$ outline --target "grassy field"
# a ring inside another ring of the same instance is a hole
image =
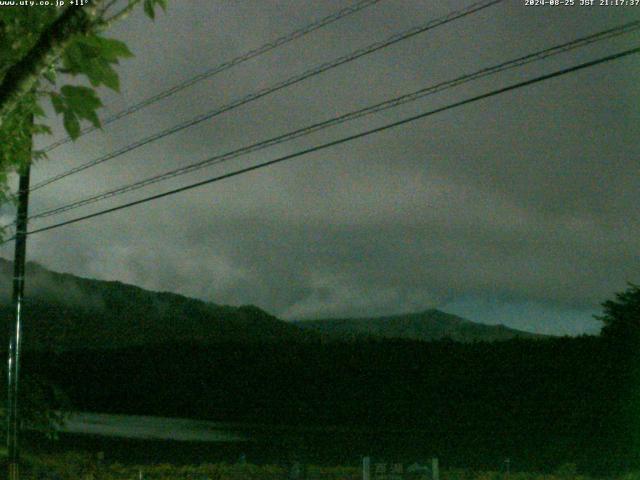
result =
[[[48,455],[27,455],[24,459],[25,466],[22,470],[22,478],[29,479],[56,480],[216,480],[288,480],[292,478],[288,467],[280,465],[228,464],[222,463],[181,466],[168,464],[148,465],[124,465],[117,463],[99,463],[93,455],[69,452],[64,454]],[[573,465],[565,465],[548,474],[513,472],[509,474],[501,472],[462,470],[442,470],[440,480],[596,480],[592,477],[579,475]],[[358,480],[362,478],[361,468],[354,466],[335,466],[331,467],[310,465],[298,476],[299,480]],[[616,480],[640,480],[640,474],[631,473],[614,479]],[[371,480],[402,480],[398,477],[377,477],[372,468]],[[419,475],[405,475],[403,480],[431,480]]]

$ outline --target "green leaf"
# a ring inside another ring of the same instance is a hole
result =
[[[41,160],[48,159],[48,157],[47,153],[41,150],[34,150],[32,153],[32,159],[35,161]]]
[[[118,40],[102,37],[94,34],[89,36],[77,37],[67,49],[63,57],[63,66],[73,75],[83,74],[87,76],[92,86],[104,85],[119,92],[119,79],[117,73],[110,65],[119,63],[119,59],[133,56],[126,44]]]
[[[102,37],[100,37],[101,45],[101,56],[111,63],[118,63],[119,57],[126,58],[134,57],[133,54],[125,43],[119,40]]]
[[[64,85],[60,90],[60,94],[55,93],[51,94],[51,100],[56,112],[63,114],[63,123],[68,134],[75,140],[80,135],[80,119],[85,119],[89,121],[96,127],[100,127],[100,121],[95,111],[103,105],[92,88],[81,86]]]
[[[84,117],[85,118],[92,123],[94,127],[99,128],[101,127],[101,123],[95,111],[92,111],[87,113]]]
[[[99,127],[100,123],[95,111],[103,105],[93,89],[81,86],[64,85],[60,90],[63,96],[67,107],[66,111],[71,112],[78,117],[89,120],[94,126]]]
[[[42,124],[34,124],[33,129],[33,133],[36,134],[46,134],[51,135],[52,133],[51,129],[49,126]]]
[[[77,116],[70,110],[65,110],[63,118],[63,123],[66,130],[70,137],[74,140],[78,138],[80,133],[80,124]]]
[[[94,36],[79,39],[77,43],[77,48],[81,56],[84,61],[101,57],[101,48],[100,43],[96,41]]]
[[[94,34],[89,36],[84,37],[78,40],[78,43],[85,56],[89,58],[100,58],[105,60],[110,63],[117,63],[120,56],[121,57],[133,57],[132,53],[124,42],[114,39],[99,36]]]
[[[46,115],[44,111],[41,106],[37,103],[34,103],[32,110],[33,115],[36,117],[46,117]]]
[[[90,122],[93,126],[97,128],[101,128],[102,126],[99,117],[98,117],[96,112],[91,112],[89,113],[82,118],[84,118]]]
[[[46,71],[45,71],[43,75],[46,80],[50,83],[54,85],[55,85],[56,81],[56,74],[55,69],[50,68]]]
[[[103,84],[107,87],[117,92],[119,92],[120,87],[118,74],[109,64],[103,63],[95,63],[91,71],[94,77],[98,82]]]
[[[56,113],[59,114],[65,111],[65,107],[64,102],[59,94],[53,93],[50,96],[52,104]]]
[[[68,71],[73,74],[78,74],[82,72],[86,63],[83,57],[83,53],[80,47],[80,40],[76,37],[64,51],[62,56],[63,66]]]
[[[154,1],[152,0],[144,0],[144,6],[143,4],[144,11],[147,16],[153,20],[154,18],[155,20]]]
[[[101,70],[103,66],[101,61],[92,61],[88,62],[84,68],[83,72],[88,78],[92,86],[96,87],[100,85],[102,81],[103,74]]]
[[[94,110],[103,105],[93,89],[81,86],[64,85],[60,91],[65,98],[69,106],[76,111]]]
[[[166,11],[168,4],[168,0],[145,0],[143,5],[145,14],[153,20],[155,17],[155,7],[158,6],[164,11]]]

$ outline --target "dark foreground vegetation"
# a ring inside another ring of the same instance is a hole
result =
[[[204,463],[196,465],[173,465],[169,464],[147,465],[128,465],[99,461],[91,456],[74,452],[62,455],[42,455],[28,458],[30,465],[23,470],[23,477],[31,479],[52,478],[63,480],[89,479],[94,480],[130,480],[136,478],[152,480],[191,480],[195,479],[220,480],[289,480],[293,478],[300,480],[362,480],[362,468],[357,465],[330,466],[326,465],[302,464],[295,466],[291,464],[211,463]],[[445,469],[440,472],[440,480],[595,480],[593,477],[578,474],[572,464],[565,464],[549,474],[524,472],[484,471],[465,469]],[[405,472],[400,477],[394,476],[375,477],[387,480],[395,478],[403,480],[425,480],[431,477],[428,473]],[[621,480],[637,480],[638,474],[629,474],[615,478]]]
[[[251,445],[200,445],[192,462],[211,461],[217,448],[219,460],[236,460],[241,447],[251,458],[270,463],[293,453],[316,463],[349,464],[364,454],[397,462],[437,456],[448,466],[494,470],[508,457],[519,470],[549,472],[563,464],[574,463],[584,473],[612,475],[640,468],[640,287],[632,286],[604,304],[602,336],[567,338],[519,338],[498,342],[423,341],[356,335],[344,336],[304,330],[280,320],[255,307],[223,307],[172,294],[160,294],[117,283],[81,279],[32,266],[33,299],[25,306],[25,347],[22,372],[23,411],[29,422],[51,423],[39,411],[51,412],[61,407],[77,411],[199,418],[224,422],[238,422]],[[152,457],[149,442],[138,446],[130,442],[122,449],[141,460]],[[153,447],[169,456],[180,451],[183,459],[189,457],[181,446]],[[433,328],[435,320],[432,316],[417,319],[420,329]],[[0,277],[9,271],[9,265],[0,261]],[[402,331],[414,319],[403,318]],[[113,451],[125,444],[116,442],[108,447]]]
[[[456,466],[495,469],[496,463],[508,456],[524,470],[549,471],[566,462],[576,463],[585,473],[615,473],[640,467],[638,362],[636,343],[595,337],[539,340],[518,340],[496,343],[461,344],[450,342],[372,341],[349,343],[274,343],[257,345],[226,343],[206,347],[192,344],[169,344],[131,349],[71,351],[56,354],[30,353],[25,356],[25,370],[63,387],[73,410],[199,418],[229,422],[285,424],[304,427],[335,425],[349,427],[338,432],[300,433],[298,439],[289,442],[302,453],[322,458],[323,451],[337,461],[352,459],[363,453],[410,457],[437,455]]]

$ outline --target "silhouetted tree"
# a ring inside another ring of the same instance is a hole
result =
[[[638,343],[640,340],[640,286],[630,283],[628,289],[623,292],[617,293],[614,300],[608,300],[603,303],[604,315],[594,317],[604,323],[601,333],[603,337],[617,340],[617,341]]]

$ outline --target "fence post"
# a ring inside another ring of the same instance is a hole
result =
[[[362,474],[362,479],[365,480],[370,480],[370,465],[371,461],[370,457],[366,456],[364,458],[363,456],[362,469],[363,467]]]
[[[439,464],[438,459],[439,458],[436,457],[432,458],[432,480],[439,480]]]

